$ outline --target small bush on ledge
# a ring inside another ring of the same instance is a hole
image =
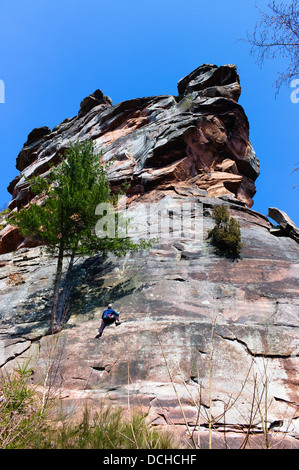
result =
[[[218,253],[225,256],[233,257],[237,257],[241,250],[242,245],[241,240],[241,235],[240,226],[238,222],[234,218],[229,216],[229,212],[225,205],[220,205],[213,208],[213,217],[216,224],[213,229],[209,233],[207,238],[212,240],[213,245],[217,248]]]

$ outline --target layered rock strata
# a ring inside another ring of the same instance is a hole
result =
[[[193,223],[185,223],[182,231],[170,231],[149,251],[127,256],[121,259],[110,257],[105,261],[98,257],[84,259],[77,267],[70,317],[64,330],[56,337],[48,336],[51,295],[55,270],[55,260],[40,254],[40,248],[23,249],[17,254],[0,255],[0,308],[1,314],[2,366],[9,370],[24,358],[31,357],[35,383],[42,385],[50,369],[49,382],[62,399],[63,405],[68,411],[78,411],[86,402],[96,409],[104,399],[116,405],[135,407],[149,413],[150,420],[155,425],[168,426],[186,442],[191,442],[186,426],[201,440],[201,446],[206,447],[208,439],[208,420],[210,405],[213,418],[213,445],[239,447],[248,435],[248,447],[265,447],[267,438],[274,445],[281,447],[297,446],[298,430],[299,291],[298,286],[299,264],[299,245],[289,237],[277,237],[270,233],[271,224],[266,218],[234,200],[195,195],[182,196],[172,189],[151,200],[146,195],[130,205],[129,216],[134,217],[141,235],[148,230],[148,213],[143,209],[149,201],[154,224],[158,213],[172,220],[177,208],[184,206],[185,214]],[[212,226],[211,210],[219,202],[224,203],[241,225],[243,247],[240,258],[236,260],[218,257],[206,237]],[[95,338],[100,324],[102,312],[108,302],[113,302],[115,309],[121,313],[122,325],[106,327],[101,340]]]
[[[113,184],[126,179],[132,183],[128,201],[128,215],[132,220],[132,236],[159,238],[151,249],[119,258],[110,257],[105,261],[99,256],[83,259],[77,264],[69,319],[64,329],[56,336],[48,335],[51,298],[57,259],[48,257],[40,247],[27,247],[25,240],[18,240],[18,253],[7,252],[0,255],[0,367],[10,370],[28,356],[33,370],[32,382],[57,392],[66,411],[78,411],[87,402],[96,410],[105,399],[111,404],[133,407],[147,411],[152,424],[171,428],[186,445],[206,447],[209,439],[209,416],[212,421],[212,443],[214,447],[298,447],[299,285],[299,246],[296,240],[296,228],[282,211],[269,209],[269,216],[279,224],[279,230],[263,215],[251,209],[255,178],[259,174],[258,163],[248,137],[248,121],[237,101],[241,90],[235,66],[220,67],[203,65],[178,83],[179,97],[164,96],[138,99],[112,106],[110,101],[100,91],[83,100],[78,116],[61,124],[51,131],[44,129],[33,133],[18,158],[19,176],[11,186],[13,197],[10,207],[15,210],[31,198],[23,175],[46,174],[49,162],[55,160],[71,141],[91,137],[98,149],[104,148],[104,161],[117,157],[110,173]],[[212,216],[213,207],[223,203],[240,224],[243,245],[239,259],[231,259],[217,255],[207,236],[214,223]],[[107,327],[101,339],[95,339],[103,310],[110,301],[121,314],[122,325]]]
[[[110,98],[106,96],[99,90],[83,100],[77,116],[65,120],[51,131],[48,127],[41,127],[32,131],[17,158],[17,169],[21,172],[7,187],[13,198],[8,207],[12,210],[18,210],[33,198],[27,179],[36,175],[47,175],[50,164],[58,162],[72,141],[93,139],[97,151],[103,151],[103,160],[108,162],[114,159],[113,166],[109,169],[112,184],[118,185],[122,181],[128,181],[131,185],[131,196],[135,197],[157,188],[161,189],[178,182],[189,182],[194,187],[207,191],[210,196],[233,195],[250,207],[256,190],[254,182],[259,174],[259,162],[249,140],[249,124],[243,108],[237,103],[241,91],[238,74],[234,65],[218,66],[206,64],[198,68],[178,82],[178,96],[158,96],[132,99],[113,106]],[[2,238],[1,250],[2,254],[16,249],[23,241],[18,232],[9,225],[0,234]]]

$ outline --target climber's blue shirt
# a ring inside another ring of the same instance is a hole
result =
[[[110,315],[112,314],[113,315],[119,316],[119,313],[118,313],[112,309],[107,309],[103,312],[102,317],[102,319],[106,318]]]

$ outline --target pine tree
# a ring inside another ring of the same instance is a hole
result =
[[[215,221],[215,225],[213,229],[208,233],[208,238],[211,238],[212,242],[215,246],[220,254],[232,257],[238,256],[241,250],[242,245],[241,240],[241,235],[240,226],[238,222],[232,217],[230,217],[228,210],[224,205],[218,205],[213,208],[213,217]]]
[[[30,180],[31,190],[39,196],[40,203],[30,203],[29,207],[23,208],[13,217],[13,222],[20,230],[23,235],[38,238],[51,254],[58,254],[51,314],[51,333],[61,330],[68,313],[72,286],[72,278],[75,258],[86,255],[101,254],[105,257],[109,253],[113,253],[119,256],[124,255],[127,251],[143,249],[150,247],[150,242],[133,243],[132,239],[126,238],[103,236],[99,237],[95,230],[99,217],[96,213],[96,207],[100,204],[106,203],[115,206],[117,195],[112,193],[107,172],[109,166],[102,164],[101,154],[95,154],[92,140],[70,145],[65,157],[57,167],[52,168],[47,179],[40,177]],[[63,264],[65,256],[69,258],[69,262],[65,277],[63,275]]]

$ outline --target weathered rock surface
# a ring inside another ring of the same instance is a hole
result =
[[[182,204],[187,218],[189,214],[193,222],[184,224],[183,232],[170,230],[170,237],[164,236],[150,251],[127,256],[121,259],[111,257],[104,262],[100,257],[85,259],[77,267],[71,312],[66,328],[56,337],[45,335],[49,326],[49,308],[56,261],[40,253],[40,248],[24,249],[15,254],[0,255],[0,302],[2,350],[2,366],[13,367],[16,361],[31,355],[35,372],[33,380],[43,382],[49,362],[49,352],[52,344],[53,376],[49,382],[56,384],[68,410],[82,406],[86,401],[96,408],[103,398],[118,404],[136,406],[149,411],[152,424],[173,426],[174,432],[184,429],[185,422],[198,433],[199,405],[202,444],[207,436],[208,415],[211,396],[215,446],[225,446],[224,437],[230,435],[230,445],[237,447],[242,444],[249,426],[253,433],[249,439],[250,447],[266,446],[262,420],[271,431],[269,439],[282,446],[295,446],[299,435],[298,423],[299,309],[299,245],[290,237],[276,237],[270,233],[271,225],[266,217],[251,210],[237,200],[212,198],[207,195],[181,195],[174,188],[143,196],[130,205],[129,213],[135,220],[138,236],[148,231],[148,214],[143,208],[150,204],[153,230],[158,225],[157,214],[166,222]],[[206,237],[213,224],[211,217],[212,206],[220,202],[226,204],[241,226],[243,246],[240,259],[235,260],[218,257]],[[121,314],[122,325],[106,327],[102,339],[95,339],[103,310],[110,301]],[[9,274],[22,275],[23,281],[18,285],[7,285]],[[212,363],[212,386],[210,390],[210,367]]]
[[[9,243],[9,233],[14,230],[9,224],[4,227],[0,260],[0,366],[9,370],[29,356],[34,370],[33,382],[56,388],[67,410],[78,409],[87,401],[96,408],[104,398],[113,404],[133,405],[148,411],[152,424],[169,426],[190,441],[186,431],[186,423],[204,448],[207,442],[209,410],[213,418],[213,446],[218,447],[240,447],[248,435],[248,447],[265,447],[266,442],[279,447],[299,447],[298,397],[299,336],[299,246],[288,227],[285,215],[278,220],[272,210],[268,214],[282,226],[278,237],[267,217],[251,209],[259,165],[248,137],[249,125],[243,110],[237,102],[241,90],[235,66],[203,65],[178,83],[179,97],[167,96],[136,99],[115,105],[99,91],[82,101],[78,116],[63,122],[49,133],[47,129],[33,132],[17,159],[20,175],[9,185],[14,197],[10,205],[15,210],[32,198],[23,175],[46,174],[48,167],[71,142],[78,139],[93,138],[98,149],[103,148],[105,162],[117,157],[110,174],[113,185],[128,179],[133,187],[129,196],[128,216],[133,218],[132,236],[160,238],[150,251],[129,254],[123,258],[110,257],[104,261],[98,256],[81,260],[76,266],[70,316],[65,328],[56,336],[48,335],[50,308],[56,260],[43,253],[41,246],[28,248],[24,239]],[[225,204],[240,224],[243,244],[240,257],[234,260],[218,256],[206,236],[213,226],[212,209],[216,204]],[[103,310],[110,301],[121,314],[122,325],[107,327],[101,339],[95,339]],[[10,252],[18,246],[23,246],[15,253]]]
[[[110,170],[112,182],[116,184],[123,180],[131,182],[131,195],[139,195],[158,187],[175,182],[192,180],[192,184],[208,191],[210,196],[233,195],[250,207],[256,190],[254,182],[259,174],[259,163],[249,139],[249,124],[243,108],[237,103],[241,90],[235,65],[218,66],[205,64],[181,80],[178,85],[179,96],[157,96],[133,99],[112,106],[111,99],[98,90],[82,101],[78,115],[61,123],[51,131],[47,126],[32,130],[17,159],[17,168],[21,172],[10,184],[8,188],[13,197],[9,205],[10,209],[18,209],[29,202],[33,197],[25,177],[47,174],[50,163],[57,163],[71,142],[88,138],[94,140],[97,151],[104,150],[104,161],[116,160]],[[1,249],[2,254],[8,250],[5,244]]]
[[[280,233],[285,236],[289,236],[298,242],[299,242],[299,229],[286,213],[276,208],[272,207],[268,209],[268,216],[272,219],[279,224],[279,235]]]

